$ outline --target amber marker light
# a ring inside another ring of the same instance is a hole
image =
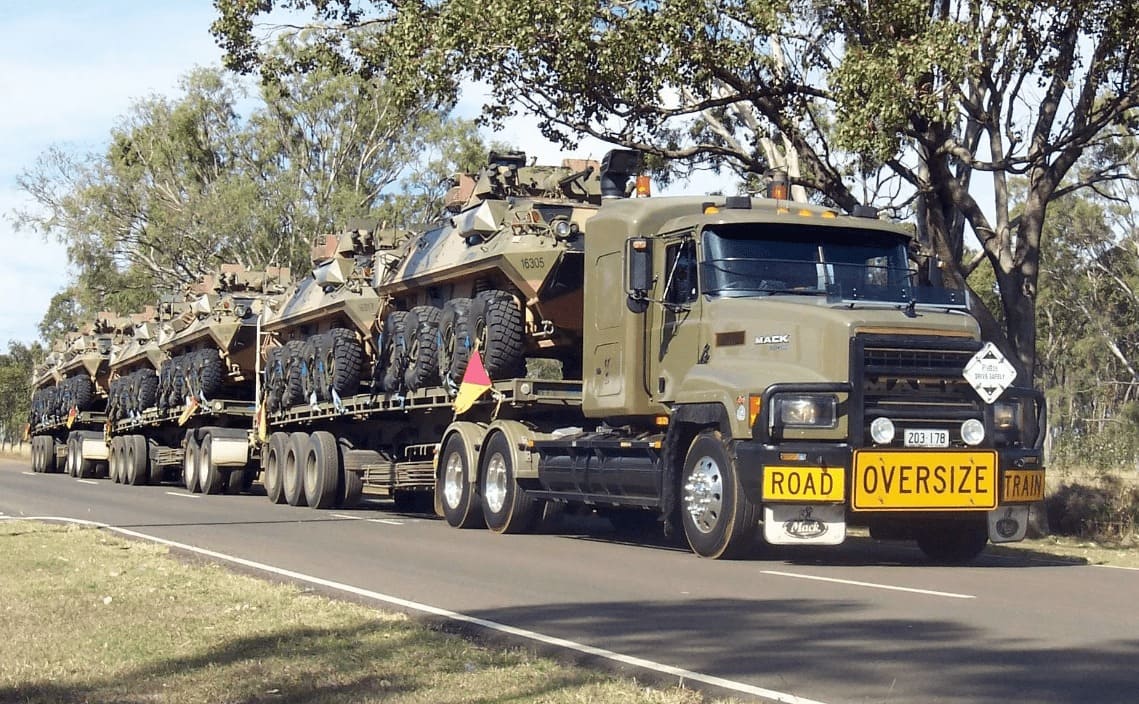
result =
[[[651,196],[651,184],[650,177],[646,175],[640,175],[636,177],[635,186],[635,195],[639,198]]]
[[[665,415],[655,416],[655,424],[658,426],[667,426],[669,423],[669,417]]]
[[[758,395],[749,395],[748,401],[749,405],[749,425],[753,427],[761,409],[762,397]]]

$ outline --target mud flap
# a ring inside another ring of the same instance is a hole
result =
[[[845,540],[845,507],[840,505],[765,504],[764,509],[764,538],[767,543],[777,545],[839,545]]]
[[[1004,506],[988,512],[988,530],[989,540],[995,544],[1020,541],[1025,538],[1028,525],[1029,513],[1029,505],[1021,506]]]

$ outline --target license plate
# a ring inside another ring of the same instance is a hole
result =
[[[942,429],[905,429],[904,434],[904,446],[918,448],[944,448],[949,446],[949,431]]]
[[[812,501],[841,502],[845,497],[844,468],[797,466],[765,466],[763,472],[763,498],[767,501],[781,501],[808,502]]]
[[[855,451],[852,496],[852,509],[864,511],[963,510],[990,510],[997,506],[997,457],[994,451],[969,450],[945,452],[929,451],[864,451]]]

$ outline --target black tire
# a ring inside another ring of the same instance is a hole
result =
[[[359,504],[363,493],[363,478],[362,473],[342,467],[341,487],[337,502],[338,506],[345,508],[350,508]]]
[[[185,403],[189,388],[187,377],[186,359],[185,356],[178,356],[170,360],[172,368],[170,394],[168,398],[168,409],[176,409],[182,407]]]
[[[221,391],[225,381],[225,364],[217,350],[209,349],[202,349],[194,353],[193,362],[194,374],[197,384],[197,389],[200,395],[207,399],[211,399],[218,395]]]
[[[740,557],[754,544],[760,517],[760,507],[748,500],[743,491],[735,467],[720,433],[715,431],[706,431],[699,434],[692,443],[686,457],[681,480],[681,518],[688,544],[697,555],[714,559],[730,559]]]
[[[274,347],[269,350],[266,356],[265,365],[263,372],[264,397],[268,412],[275,413],[283,409],[282,403],[285,391],[285,374],[284,347]]]
[[[283,469],[289,438],[289,434],[282,432],[275,432],[270,437],[263,454],[264,460],[262,480],[269,500],[275,504],[281,504],[286,502],[283,487]]]
[[[90,409],[95,399],[93,383],[90,377],[84,375],[82,376],[72,377],[68,382],[71,395],[69,407],[74,407],[81,411],[91,410]]]
[[[244,491],[246,486],[246,475],[249,470],[242,468],[230,469],[226,477],[224,489],[224,493],[228,495],[237,495]]]
[[[284,361],[284,369],[285,387],[282,400],[282,408],[287,409],[305,403],[304,392],[304,379],[307,374],[307,364],[304,358],[305,342],[300,340],[292,340],[285,344]]]
[[[42,457],[44,444],[40,436],[34,436],[31,441],[31,468],[34,473],[42,473],[44,464]]]
[[[123,448],[123,440],[121,436],[116,436],[111,439],[109,450],[109,455],[108,478],[115,484],[122,483]]]
[[[491,379],[511,378],[519,375],[524,367],[524,321],[522,311],[513,295],[506,291],[484,291],[475,298],[470,311],[470,326],[475,344],[480,351],[484,366]]]
[[[215,495],[221,493],[225,485],[226,471],[218,467],[214,461],[212,450],[212,435],[206,432],[201,441],[199,459],[199,482],[202,493],[209,495]]]
[[[128,457],[133,459],[135,475],[134,479],[131,483],[137,485],[145,485],[151,483],[151,464],[149,454],[149,443],[144,435],[132,435],[127,437],[128,449]]]
[[[485,523],[481,509],[481,500],[472,488],[469,475],[472,470],[471,452],[460,434],[454,433],[447,440],[440,455],[439,474],[437,481],[436,491],[441,491],[444,516],[449,525],[458,528],[472,528],[479,527]]]
[[[935,563],[955,565],[969,563],[982,553],[988,543],[988,529],[987,518],[982,514],[976,517],[930,521],[914,527],[914,534],[918,547],[928,559]]]
[[[76,434],[69,434],[66,444],[67,448],[66,461],[66,473],[71,477],[77,477],[77,469],[78,451],[76,448]]]
[[[302,472],[308,441],[308,434],[303,432],[297,432],[290,434],[285,453],[285,460],[282,466],[282,482],[283,492],[287,503],[291,506],[305,506],[306,502]]]
[[[309,506],[316,509],[326,509],[334,507],[337,502],[337,495],[341,473],[341,465],[338,446],[335,436],[326,431],[314,431],[309,437],[304,457],[304,463],[302,475],[305,495]]]
[[[171,360],[166,360],[160,366],[158,373],[158,383],[156,404],[159,412],[164,414],[171,408],[170,399],[173,393],[172,389],[173,381],[173,366]]]
[[[141,412],[152,407],[156,404],[157,398],[158,377],[151,369],[145,369],[140,372],[134,403],[137,411]]]
[[[383,337],[383,351],[381,355],[383,373],[381,381],[382,389],[387,392],[399,392],[403,385],[403,377],[406,370],[407,360],[406,353],[407,347],[405,322],[407,311],[394,311],[385,318]]]
[[[404,384],[409,391],[415,391],[421,388],[435,385],[439,381],[438,366],[438,329],[441,313],[439,309],[433,306],[418,306],[409,311],[405,319],[407,347],[407,365],[404,377]]]
[[[188,432],[185,437],[185,451],[183,463],[182,482],[186,490],[192,493],[199,493],[200,487],[198,473],[198,469],[200,465],[198,457],[200,450],[199,444],[194,436],[193,432]]]
[[[343,328],[335,328],[326,333],[325,350],[325,372],[329,401],[333,390],[342,398],[358,394],[363,371],[363,348],[353,331]]]
[[[473,340],[469,327],[471,300],[465,298],[449,300],[442,309],[438,325],[437,354],[437,368],[444,386],[454,392],[461,382],[469,361]]]
[[[56,452],[56,443],[54,438],[50,436],[44,436],[44,452],[45,450],[43,472],[46,473],[56,473],[64,470],[59,464]]]
[[[307,378],[308,382],[305,388],[306,399],[310,401],[325,402],[331,399],[331,385],[329,373],[331,369],[328,357],[330,352],[331,339],[325,334],[311,336],[307,341],[306,345],[309,373]]]
[[[493,532],[502,534],[530,532],[540,513],[541,504],[530,496],[518,483],[515,474],[514,453],[504,433],[495,432],[484,446],[482,467],[480,472],[481,504],[486,525]]]
[[[94,460],[83,458],[83,437],[80,435],[76,435],[76,477],[82,479],[94,478],[99,464]]]

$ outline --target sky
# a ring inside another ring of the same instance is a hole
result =
[[[221,52],[208,31],[215,12],[208,0],[54,0],[28,3],[0,0],[0,94],[5,107],[0,112],[0,260],[6,271],[0,278],[0,351],[11,341],[32,342],[53,295],[65,286],[70,275],[64,246],[37,233],[14,230],[12,211],[36,206],[18,187],[17,178],[51,147],[60,147],[74,155],[103,152],[112,129],[135,101],[153,95],[177,96],[179,79],[197,66],[221,65]],[[558,163],[562,155],[524,118],[516,118],[501,131],[506,141],[547,163]],[[472,118],[482,103],[477,88],[465,94],[456,113]],[[583,142],[572,156],[600,158],[609,147],[595,140]],[[689,184],[689,191],[704,192],[720,188],[719,183]]]

